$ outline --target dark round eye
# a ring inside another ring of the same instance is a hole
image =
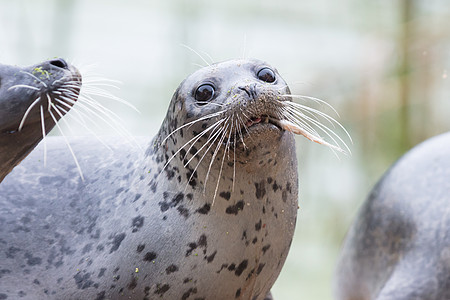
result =
[[[200,102],[199,104],[207,104],[205,103],[201,103],[202,102],[206,102],[212,99],[214,95],[214,92],[215,90],[213,86],[209,84],[204,84],[200,86],[199,86],[196,91],[195,94],[195,99]]]
[[[274,71],[273,71],[269,68],[264,68],[260,70],[259,70],[257,74],[258,78],[261,80],[266,82],[271,83],[275,81],[275,75]]]

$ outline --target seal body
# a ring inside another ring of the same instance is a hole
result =
[[[30,153],[48,132],[55,126],[56,122],[71,108],[79,93],[81,85],[81,77],[77,69],[69,65],[62,59],[55,59],[24,68],[0,64],[0,182],[22,160]],[[62,107],[57,109],[56,105]]]
[[[335,288],[337,299],[394,299],[398,300],[407,299],[450,299],[450,134],[448,133],[430,139],[414,148],[405,155],[388,171],[374,188],[361,209],[345,240],[338,267]]]
[[[196,72],[187,78],[175,92],[160,131],[151,141],[144,138],[136,140],[146,151],[118,139],[106,141],[113,151],[108,150],[94,140],[82,138],[70,140],[84,173],[84,182],[78,175],[76,166],[67,157],[68,151],[58,138],[48,138],[48,163],[45,170],[37,160],[43,150],[39,147],[3,181],[0,187],[0,257],[1,265],[0,296],[6,299],[152,299],[264,299],[279,274],[288,253],[295,225],[298,193],[297,165],[293,135],[268,121],[277,115],[278,96],[288,92],[286,84],[274,69],[259,60],[238,60],[212,65]],[[261,75],[259,71],[269,67],[275,79]]]

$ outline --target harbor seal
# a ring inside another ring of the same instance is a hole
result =
[[[450,132],[428,140],[412,149],[390,168],[377,184],[362,207],[345,240],[337,270],[335,288],[337,299],[352,299],[403,300],[422,299],[435,300],[450,299],[450,136]]]
[[[303,112],[308,108],[293,104],[288,86],[275,69],[260,60],[233,60],[208,66],[197,71],[184,80],[174,94],[158,134],[152,139],[136,138],[136,142],[146,148],[144,152],[119,138],[103,141],[112,148],[108,152],[95,139],[75,138],[70,141],[84,172],[84,180],[78,177],[75,165],[69,159],[59,138],[48,138],[48,165],[43,171],[35,163],[43,150],[39,147],[0,184],[0,259],[1,263],[0,298],[47,299],[264,299],[278,276],[289,251],[297,216],[298,178],[293,132],[288,131],[315,133]]]
[[[39,64],[23,68],[0,64],[0,182],[19,163],[29,154],[48,132],[55,126],[56,122],[69,110],[77,99],[81,84],[81,76],[76,68],[68,64],[62,59],[53,59]]]

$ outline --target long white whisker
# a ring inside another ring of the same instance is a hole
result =
[[[8,88],[8,92],[9,91],[16,88],[25,88],[33,90],[39,91],[40,89],[33,86],[26,85],[22,84],[17,84],[19,85],[10,86],[12,87]]]
[[[179,127],[174,130],[164,138],[161,144],[164,144],[170,136],[181,129],[194,124],[198,122],[203,120],[212,118],[219,115],[225,111],[226,110],[223,110],[221,111],[207,115],[195,120],[189,122]]]
[[[78,161],[73,150],[64,133],[58,123],[57,120],[51,111],[49,111],[50,115],[55,123],[55,124],[62,135],[65,141],[72,156],[76,165],[82,181],[84,181],[84,177],[80,166]]]
[[[43,107],[41,104],[40,108],[41,124],[43,140],[44,150],[44,167],[46,166],[47,154],[46,136],[45,123]]]
[[[47,88],[47,84],[37,77],[30,73],[22,70],[20,72],[24,74],[28,75],[32,77],[38,81],[46,88]]]
[[[210,63],[209,63],[204,59],[202,55],[201,55],[196,51],[190,47],[184,44],[182,44],[180,45],[186,48],[194,53],[200,58],[209,66],[210,66]]]
[[[39,96],[28,108],[24,114],[18,128],[18,131],[21,131],[23,127],[25,121],[32,108],[42,99]]]

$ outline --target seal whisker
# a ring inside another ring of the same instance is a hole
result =
[[[340,140],[345,146],[349,152],[350,154],[351,152],[346,144],[339,135],[319,121],[318,121],[303,114],[301,114],[300,117],[303,118],[317,126],[324,132],[329,132]],[[349,135],[348,133],[342,125],[335,120],[331,118],[331,120],[327,118],[323,117],[328,121],[334,126],[334,124],[330,121],[334,121],[340,128],[344,130],[348,137]],[[291,111],[295,114],[299,115],[298,114],[298,111],[293,110],[289,110]],[[352,141],[350,136],[350,141]]]
[[[186,48],[191,51],[198,56],[201,60],[207,64],[207,66],[208,66],[212,65],[206,61],[206,59],[196,51],[192,48],[184,44],[182,44],[180,45]]]
[[[93,109],[88,109],[88,111],[98,117],[120,135],[123,136],[130,137],[131,135],[127,130],[121,123],[124,123],[122,119],[119,116],[109,109],[105,107],[90,97],[86,95],[80,95],[79,99],[77,102],[80,107],[83,107],[83,104],[86,104]],[[109,121],[99,115],[99,113],[106,117]]]
[[[44,106],[40,105],[40,109],[41,123],[42,135],[43,139],[42,140],[44,147],[44,168],[46,165],[47,147],[46,144],[46,134],[45,125],[44,112],[43,107]]]
[[[199,137],[195,136],[178,149],[167,161],[164,165],[158,176],[165,170],[170,163],[178,154],[179,153],[189,144],[194,140],[197,138],[198,139],[194,142],[194,143],[202,136],[213,127],[217,127],[220,123],[213,126],[211,126],[207,129],[201,133]],[[186,162],[186,165],[191,161],[189,160],[187,164]],[[195,155],[191,158],[191,159],[195,157]],[[186,156],[188,152],[187,150],[186,154]]]
[[[48,87],[46,83],[34,75],[26,71],[21,70],[20,73],[22,73],[30,76],[37,80],[39,82],[46,88]]]
[[[308,118],[304,115],[303,114],[296,111],[292,111],[286,108],[282,111],[285,113],[281,116],[280,120],[282,120],[285,118],[289,119],[287,120],[298,125],[303,129],[310,133],[311,134],[315,135],[319,135],[319,133],[306,121],[303,120]]]
[[[223,120],[219,120],[214,124],[210,126],[199,134],[190,140],[188,141],[191,142],[194,138],[195,140],[191,145],[186,152],[186,156],[187,155],[198,140],[202,137],[208,132],[212,129],[212,130],[208,138],[209,139],[214,132],[217,127],[225,121]],[[200,151],[205,147],[208,142],[208,139],[203,146],[199,149],[197,150],[195,154],[193,154],[191,158],[184,164],[185,167],[191,162],[193,158],[195,158]],[[187,143],[182,147],[183,149],[187,144]]]
[[[41,97],[37,97],[32,103],[25,112],[19,125],[18,130],[19,131],[21,131],[24,125],[24,123],[27,117],[31,110],[41,99]]]
[[[84,181],[84,178],[83,173],[80,166],[75,154],[66,136],[61,128],[58,123],[57,120],[54,115],[50,110],[49,113],[53,120],[54,120],[55,124],[60,132],[73,158],[77,168],[82,181]]]
[[[48,111],[50,111],[52,102],[52,100],[49,94],[47,92],[46,94],[48,101]]]
[[[124,100],[116,96],[115,96],[107,91],[93,86],[89,86],[85,88],[83,87],[81,91],[81,94],[93,95],[105,98],[116,101],[129,107],[139,113],[139,110],[133,105],[127,101]]]
[[[221,110],[223,111],[216,112],[202,117],[184,124],[175,129],[162,140],[161,144],[164,144],[167,140],[168,138],[181,129],[194,124],[200,121],[205,120],[221,115],[226,110]]]
[[[101,128],[95,120],[95,119],[90,117],[88,113],[92,113],[89,107],[87,107],[82,104],[77,104],[77,107],[76,105],[74,110],[73,107],[66,103],[69,101],[58,99],[56,101],[61,104],[67,107],[68,109],[72,109],[71,113],[73,110],[73,114],[77,114],[79,118],[81,123],[85,125],[87,124],[83,116],[84,115],[97,129]],[[86,112],[81,109],[87,110]],[[69,115],[72,116],[72,113]]]
[[[211,169],[214,162],[226,136],[227,131],[230,124],[226,124],[226,126],[222,132],[222,134],[218,142],[215,150],[211,159],[207,174],[205,178],[205,187],[206,189],[206,185]],[[217,182],[211,206],[213,206],[217,195],[218,186],[220,181],[223,168],[223,161],[218,175]],[[225,152],[224,150],[224,154],[225,156]]]
[[[227,133],[228,135],[228,141],[226,146],[223,152],[223,155],[222,160],[216,185],[214,195],[212,206],[214,203],[217,193],[219,186],[220,181],[222,174],[225,157],[227,152],[227,148],[229,145],[230,137],[229,133],[227,129],[225,129],[225,130],[220,141],[219,140],[219,144],[220,146],[223,142],[224,138],[226,138]],[[232,126],[233,124],[231,121],[231,126],[230,131],[232,130]]]
[[[287,124],[287,129],[295,133],[301,134],[303,135],[312,141],[316,142],[320,144],[323,144],[333,149],[337,150],[341,152],[347,153],[339,147],[339,144],[334,137],[340,140],[349,153],[351,153],[350,149],[342,139],[332,130],[321,123],[311,118],[306,116],[301,116],[318,127],[325,134],[331,139],[336,146],[330,144],[324,141],[317,133],[317,131],[310,132],[307,134],[308,131],[305,131],[305,128],[302,123],[299,119],[294,117],[290,119],[292,124],[296,124],[297,129],[304,132],[297,132]],[[292,112],[287,112],[290,113]]]
[[[211,158],[207,173],[205,177],[204,187],[204,191],[205,193],[206,186],[209,176],[211,169],[216,157],[219,150],[222,144],[228,128],[229,126],[229,122],[228,124],[229,116],[225,121],[225,127],[222,127],[220,131],[220,133],[216,138],[220,136],[219,140],[213,153]],[[213,202],[214,203],[215,196],[214,195]],[[212,144],[213,144],[216,142],[214,141]]]
[[[288,94],[284,94],[286,95],[281,95],[281,97],[289,97],[293,98],[310,100],[312,101],[328,107],[339,117],[340,117],[338,112],[334,109],[334,107],[325,101],[318,98],[302,95]],[[292,102],[290,102],[296,104],[298,103]]]
[[[23,84],[17,84],[19,85],[15,85],[8,88],[8,92],[9,91],[16,88],[25,88],[33,90],[39,91],[40,89],[33,86],[31,86]]]
[[[220,135],[220,134],[223,130],[223,126],[221,129],[219,126],[219,130],[215,131],[216,128],[217,130],[217,125],[216,127],[210,134],[207,141],[203,144],[201,148],[194,154],[185,166],[195,157],[200,153],[202,149],[209,145],[195,167],[188,181],[188,183],[191,181],[197,169],[200,165],[200,164],[203,160],[217,139]],[[205,181],[204,190],[205,192],[206,183]],[[222,120],[220,121],[224,121],[226,120]]]
[[[112,148],[108,145],[88,126],[87,125],[82,118],[82,116],[78,114],[78,110],[76,112],[78,115],[78,118],[70,114],[73,120],[82,126],[87,130],[104,146],[109,150],[112,151]],[[66,115],[70,112],[57,104],[55,104],[55,108],[56,107]],[[61,101],[58,101],[58,99],[55,99],[55,101],[64,105],[66,105],[70,108],[67,104]],[[63,117],[63,122],[65,122],[66,126],[69,127],[67,122]]]

